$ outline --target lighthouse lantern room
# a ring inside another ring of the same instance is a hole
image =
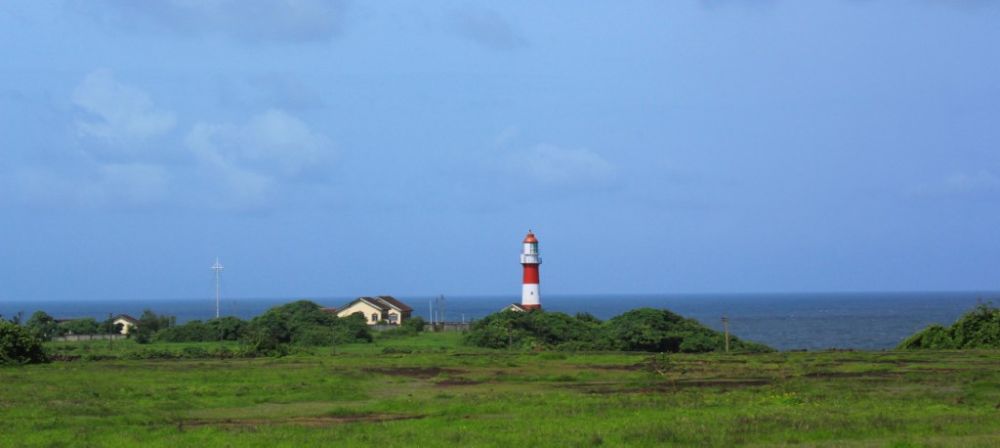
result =
[[[541,309],[540,299],[539,280],[539,267],[541,260],[538,249],[538,240],[530,230],[523,241],[523,247],[520,261],[523,267],[523,279],[521,308],[526,310]]]

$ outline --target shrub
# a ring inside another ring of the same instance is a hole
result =
[[[570,344],[574,350],[602,348],[603,344],[600,326],[592,321],[580,320],[564,313],[539,311],[525,312],[517,312],[506,310],[474,322],[466,338],[466,342],[477,346],[494,348],[515,347],[546,347],[555,348],[565,344]]]
[[[629,351],[678,352],[685,335],[685,331],[689,326],[682,317],[667,310],[658,310],[650,308],[643,308],[629,311],[606,322],[606,329],[616,348]]]
[[[201,347],[191,346],[182,348],[181,355],[185,358],[190,358],[195,359],[206,358],[210,356],[209,352],[205,349]]]
[[[16,365],[47,362],[47,357],[38,338],[34,336],[26,329],[12,323],[0,320],[0,365]]]
[[[335,331],[332,326],[314,326],[301,329],[294,334],[291,342],[296,345],[319,346],[326,346],[333,345],[337,339]]]
[[[412,332],[414,334],[419,333],[423,331],[426,325],[426,321],[420,317],[411,317],[403,322],[400,327],[404,330],[408,332]]]
[[[897,348],[903,349],[960,349],[983,348],[1000,348],[1000,308],[994,307],[988,303],[979,303],[976,307],[963,315],[950,327],[934,324],[905,339]]]
[[[701,353],[715,351],[721,347],[724,348],[724,335],[704,332],[698,332],[689,335],[683,339],[679,347],[679,351],[689,353]]]
[[[390,329],[384,330],[378,333],[380,338],[388,338],[399,337],[414,336],[423,331],[426,324],[426,321],[419,317],[414,317],[404,321],[402,324]]]
[[[563,313],[538,311],[524,312],[505,311],[493,314],[475,322],[464,340],[471,345],[494,348],[515,347],[545,347],[568,351],[617,349],[627,351],[676,352],[707,352],[724,350],[725,342],[722,334],[702,325],[694,320],[685,318],[666,310],[643,308],[630,311],[603,323],[592,315],[583,313],[572,316]],[[730,337],[730,346],[733,351],[752,352],[774,351],[770,347]]]
[[[219,334],[203,322],[199,320],[194,320],[181,325],[176,326],[163,329],[157,332],[152,338],[159,342],[198,342],[215,341],[219,340]]]
[[[225,317],[217,319],[212,319],[204,322],[199,320],[190,321],[184,324],[162,329],[155,334],[153,339],[162,342],[209,342],[227,340],[232,341],[239,340],[244,334],[248,326],[247,322],[235,317]]]
[[[254,350],[273,351],[283,344],[314,345],[328,345],[358,342],[371,342],[372,336],[363,316],[356,315],[340,318],[322,311],[319,305],[309,301],[297,301],[270,309],[250,322],[245,331],[243,341]]]

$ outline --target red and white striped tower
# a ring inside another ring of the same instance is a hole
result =
[[[520,257],[520,261],[523,267],[523,276],[522,299],[521,307],[528,310],[541,308],[540,300],[539,279],[539,267],[541,260],[538,250],[538,241],[533,233],[530,230],[523,241],[523,249]]]

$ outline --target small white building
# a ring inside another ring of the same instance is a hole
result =
[[[126,335],[132,330],[138,326],[138,320],[133,317],[126,314],[121,314],[114,317],[111,323],[115,326],[121,325],[121,329],[120,334]]]
[[[357,298],[345,306],[336,310],[337,317],[346,317],[356,313],[361,313],[365,318],[366,324],[373,325],[383,322],[396,325],[402,324],[403,321],[410,318],[412,314],[412,308],[391,296],[366,297]]]

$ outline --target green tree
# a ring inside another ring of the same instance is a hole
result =
[[[159,315],[148,309],[145,309],[139,318],[135,328],[129,332],[129,336],[133,338],[137,343],[144,344],[150,342],[158,331],[172,327],[176,319],[172,316],[164,315]]]
[[[98,334],[101,329],[101,325],[93,318],[86,318],[82,319],[77,319],[60,323],[59,328],[61,334],[88,335]]]
[[[214,331],[217,339],[233,341],[240,339],[247,328],[248,322],[233,316],[229,316],[210,320],[206,324]]]
[[[47,341],[60,334],[60,330],[58,325],[53,317],[43,311],[35,311],[24,325],[31,335],[43,341]]]
[[[42,347],[41,341],[36,337],[27,329],[12,323],[0,320],[0,365],[15,365],[46,362],[47,358]]]

